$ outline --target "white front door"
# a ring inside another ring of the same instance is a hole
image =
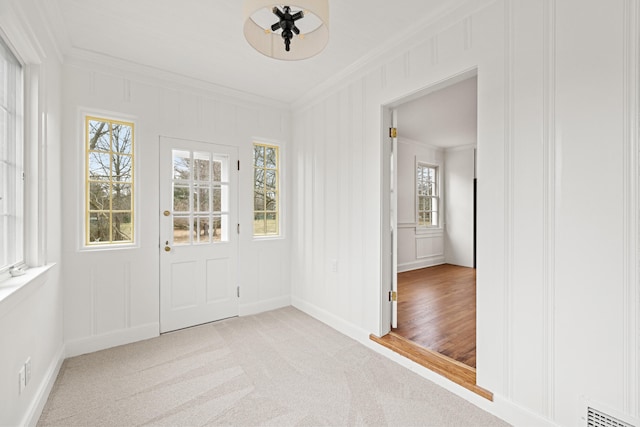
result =
[[[201,142],[161,137],[160,144],[160,332],[166,332],[238,315],[237,277],[238,239],[237,231],[238,205],[237,195],[238,191],[237,148]]]

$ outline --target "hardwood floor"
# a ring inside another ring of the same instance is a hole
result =
[[[489,400],[493,401],[493,394],[489,391],[477,385],[476,380],[476,369],[459,362],[448,357],[420,346],[392,332],[382,337],[378,337],[374,335],[370,335],[370,339],[375,342],[390,349],[395,352],[443,376],[477,394]]]
[[[398,274],[398,327],[392,331],[396,334],[426,348],[474,368],[476,364],[476,300],[475,269],[446,264]]]

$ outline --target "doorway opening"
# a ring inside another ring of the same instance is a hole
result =
[[[393,349],[489,399],[492,394],[475,385],[476,355],[475,206],[477,134],[477,72],[472,70],[387,106],[391,124],[397,131],[384,155],[389,157],[388,170],[383,163],[383,176],[388,175],[389,195],[383,195],[383,204],[388,204],[389,212],[383,219],[389,223],[389,239],[386,243],[390,249],[388,273],[392,279],[390,333],[379,340]]]

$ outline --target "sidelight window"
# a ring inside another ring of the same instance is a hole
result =
[[[97,246],[134,243],[134,123],[87,116],[85,120],[85,132],[86,190],[86,207],[85,211],[86,229],[86,246]]]
[[[254,236],[277,236],[280,234],[279,191],[279,147],[272,145],[255,143],[253,151],[254,187]]]

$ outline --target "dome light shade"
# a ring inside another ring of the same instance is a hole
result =
[[[273,0],[245,0],[243,13],[244,19],[244,34],[249,44],[259,52],[271,58],[282,60],[299,60],[309,58],[318,54],[326,47],[329,39],[329,9],[328,0],[292,0],[288,3],[280,4],[273,3]]]

